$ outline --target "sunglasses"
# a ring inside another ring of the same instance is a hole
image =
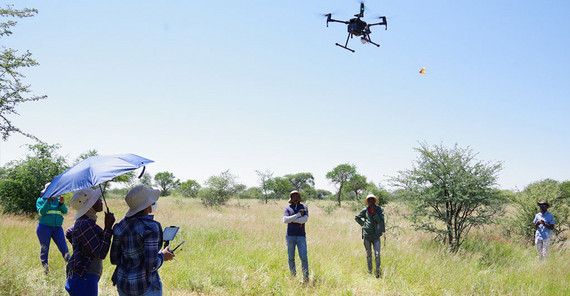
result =
[[[538,206],[543,207],[547,207],[547,205],[545,204],[541,204]]]

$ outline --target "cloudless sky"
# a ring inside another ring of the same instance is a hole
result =
[[[303,172],[313,172],[317,188],[335,190],[324,175],[340,163],[351,163],[370,180],[387,185],[387,178],[409,168],[418,155],[414,148],[420,144],[471,147],[479,160],[504,163],[498,177],[501,189],[522,189],[529,183],[543,179],[569,180],[570,158],[570,78],[570,17],[570,2],[563,0],[529,1],[525,0],[467,1],[367,0],[364,21],[372,22],[382,14],[388,17],[388,29],[372,27],[371,39],[382,46],[361,44],[357,36],[348,43],[355,54],[333,44],[346,42],[347,33],[345,24],[330,23],[328,29],[322,13],[334,12],[333,18],[347,20],[359,11],[357,0],[315,1],[261,1],[157,1],[139,0],[61,1],[15,0],[14,8],[38,8],[39,15],[19,20],[11,36],[2,38],[2,45],[22,51],[29,50],[41,65],[24,70],[35,95],[49,95],[46,100],[19,105],[20,116],[11,118],[16,126],[50,144],[60,143],[59,154],[67,157],[71,164],[81,154],[95,148],[100,154],[134,153],[156,161],[146,168],[152,174],[168,170],[181,180],[193,179],[201,182],[228,169],[249,187],[259,185],[255,170],[274,172],[274,176]],[[29,140],[17,134],[0,144],[0,165],[25,156]],[[425,66],[426,75],[417,74]]]

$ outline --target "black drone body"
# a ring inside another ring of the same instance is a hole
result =
[[[365,11],[364,3],[361,3],[360,8],[359,14],[354,14],[355,18],[350,19],[349,21],[345,21],[333,19],[331,13],[324,15],[327,16],[327,28],[329,22],[337,22],[347,24],[348,36],[346,42],[344,46],[338,43],[336,45],[343,48],[348,50],[354,52],[354,50],[347,47],[349,39],[350,39],[354,36],[361,36],[362,43],[369,43],[377,46],[377,47],[381,46],[377,43],[371,41],[370,36],[371,31],[369,27],[379,25],[384,25],[387,31],[387,21],[385,16],[379,16],[380,22],[374,23],[369,24],[361,19],[364,17],[364,9]]]

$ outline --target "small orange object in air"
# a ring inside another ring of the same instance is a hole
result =
[[[420,75],[422,75],[426,73],[426,70],[424,66],[419,72]]]

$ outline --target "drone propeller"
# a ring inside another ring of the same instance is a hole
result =
[[[329,21],[330,22],[332,17],[332,13],[327,13],[329,14],[324,14],[322,15],[327,17],[327,19],[326,24],[328,28]]]

